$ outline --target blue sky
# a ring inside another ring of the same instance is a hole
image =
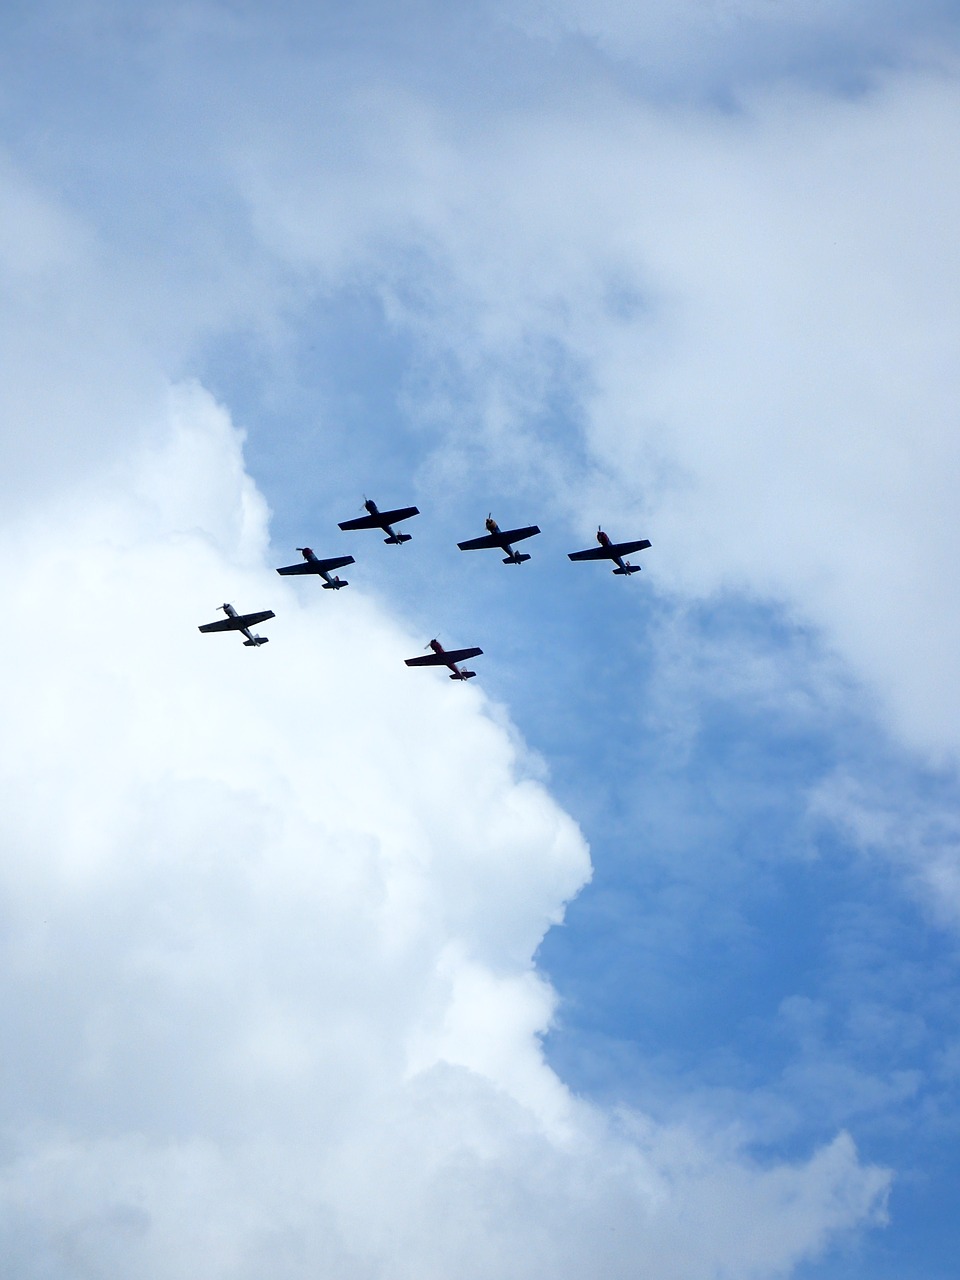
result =
[[[957,1250],[958,1027],[960,606],[956,527],[959,184],[948,160],[960,114],[956,4],[654,4],[275,5],[199,3],[10,6],[2,19],[0,130],[5,591],[24,635],[12,647],[0,779],[11,830],[0,890],[7,976],[0,995],[9,1054],[1,1152],[6,1249],[24,1276],[606,1276],[946,1280]],[[194,627],[222,598],[278,612],[266,651],[196,648]],[[317,593],[272,574],[300,545],[356,555],[348,593]],[[470,689],[404,671],[401,660],[431,637],[485,648]],[[617,538],[650,537],[643,573],[627,580],[565,558],[602,524]],[[336,529],[367,497],[422,508],[403,549]],[[541,524],[521,569],[455,549],[492,512],[502,525]]]

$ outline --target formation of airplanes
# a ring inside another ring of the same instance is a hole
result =
[[[503,564],[519,565],[531,559],[529,554],[515,550],[513,544],[534,537],[542,531],[535,525],[502,531],[490,513],[485,523],[487,534],[457,543],[461,551],[493,549],[503,552]],[[338,523],[342,531],[377,529],[386,534],[385,544],[400,545],[412,539],[410,533],[396,532],[393,526],[420,514],[416,506],[380,511],[374,501],[364,498],[366,515]],[[644,539],[614,543],[603,529],[598,527],[597,546],[567,554],[570,561],[611,560],[615,566],[612,571],[616,575],[629,576],[639,571],[642,566],[632,564],[625,556],[650,548],[650,540]],[[301,562],[277,568],[279,575],[314,575],[323,578],[322,589],[339,590],[349,584],[337,575],[336,570],[356,562],[351,555],[320,559],[310,547],[297,548],[303,558]],[[436,638],[426,646],[430,653],[405,660],[407,667],[447,666],[451,680],[466,681],[477,674],[459,665],[483,653],[479,647],[445,650]],[[253,633],[252,628],[274,617],[273,611],[268,610],[239,615],[232,604],[225,603],[219,607],[226,617],[199,627],[201,633],[239,631],[244,637],[243,644],[248,647],[260,647],[270,639]]]

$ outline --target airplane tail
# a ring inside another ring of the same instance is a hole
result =
[[[618,567],[614,568],[612,572],[616,575],[629,575],[640,571],[641,566],[637,565],[635,566],[628,563],[622,568]]]
[[[348,585],[349,585],[347,580],[343,580],[337,577],[330,582],[325,582],[321,585],[323,589],[330,589],[337,590]]]
[[[527,561],[531,558],[529,554],[525,553],[514,553],[514,555],[505,557],[503,559],[503,564],[518,564]]]
[[[261,645],[269,642],[269,637],[254,636],[253,638],[243,641],[244,646],[249,647],[258,647]]]
[[[450,673],[449,679],[457,680],[467,680],[476,676],[476,672],[464,670],[457,673]]]
[[[398,533],[391,536],[389,536],[384,539],[385,544],[394,544],[399,545],[411,539],[412,535],[404,533]]]

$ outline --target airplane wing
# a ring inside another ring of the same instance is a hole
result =
[[[511,530],[501,531],[501,537],[511,543],[523,540],[541,533],[539,526],[528,526]]]
[[[392,524],[419,514],[419,509],[415,507],[409,507],[390,511],[380,512],[375,516],[368,515],[356,518],[339,523],[339,528],[345,531],[365,529],[381,528],[387,524]]]
[[[368,515],[340,522],[338,527],[342,530],[346,531],[362,529],[366,529],[381,528],[385,518],[383,514],[380,514],[375,517]]]
[[[389,524],[393,524],[410,518],[419,514],[419,509],[414,506],[379,513],[379,521]]]
[[[520,541],[540,533],[539,526],[529,526],[524,528],[502,531],[496,535],[487,535],[458,543],[459,549],[464,550],[496,548],[502,549],[504,544]]]
[[[597,546],[573,553],[568,553],[568,558],[573,561],[593,560],[597,560],[610,558],[611,548],[603,546]]]
[[[606,546],[599,546],[573,553],[568,553],[568,558],[575,561],[610,559],[615,555],[621,556],[648,548],[652,545],[648,539],[639,540]]]
[[[478,647],[472,647],[470,648],[448,651],[444,655],[445,662],[452,662],[459,663],[473,658],[482,654],[483,650]]]
[[[466,649],[446,651],[443,655],[433,653],[405,660],[405,664],[409,666],[445,666],[452,662],[457,663],[482,655],[482,649],[474,647]]]
[[[289,566],[278,568],[277,572],[282,575],[320,574],[322,572],[330,572],[355,562],[354,557],[350,556],[344,556],[324,560],[306,561]]]
[[[646,539],[632,541],[616,544],[610,547],[609,550],[621,556],[646,549],[651,546],[651,542]]]
[[[276,616],[274,612],[268,610],[245,615],[239,615],[235,617],[228,617],[199,627],[200,631],[204,633],[239,630],[245,627],[251,627]]]
[[[464,550],[496,548],[501,548],[501,538],[489,534],[483,536],[457,543],[459,549]]]

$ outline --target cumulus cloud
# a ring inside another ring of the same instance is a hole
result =
[[[654,539],[663,581],[697,599],[729,588],[786,602],[801,622],[817,627],[874,691],[895,734],[934,756],[955,756],[960,610],[953,498],[957,469],[958,266],[953,239],[960,189],[942,159],[958,126],[960,95],[953,74],[891,76],[872,93],[850,100],[809,92],[756,96],[740,114],[654,109],[607,91],[569,112],[506,110],[480,138],[395,97],[389,114],[390,166],[370,156],[337,187],[336,204],[288,176],[313,170],[299,146],[248,156],[249,194],[261,232],[277,253],[328,269],[328,245],[342,243],[325,222],[345,202],[381,213],[353,241],[353,269],[376,279],[392,321],[415,335],[422,368],[408,405],[412,417],[436,429],[438,473],[454,481],[476,463],[481,437],[497,479],[554,491],[586,531],[600,518],[640,527]]]
[[[82,218],[49,195],[0,149],[0,265],[5,285],[0,303],[0,374],[4,430],[0,434],[0,492],[6,507],[26,505],[40,489],[60,486],[109,459],[119,438],[136,426],[146,435],[157,425],[148,414],[163,384],[156,359],[134,340],[111,292],[101,246]],[[112,376],[117,366],[125,368],[122,380]]]
[[[483,692],[406,671],[401,661],[421,639],[356,586],[336,597],[280,581],[265,562],[268,510],[244,469],[238,433],[206,393],[194,385],[171,393],[164,441],[128,450],[56,510],[4,522],[2,588],[8,615],[0,772],[7,847],[0,871],[3,958],[0,992],[6,1030],[0,1175],[4,1255],[21,1276],[284,1276],[389,1277],[595,1275],[773,1276],[881,1213],[888,1175],[862,1164],[844,1135],[802,1164],[763,1165],[737,1143],[604,1114],[573,1098],[543,1060],[538,1037],[550,1024],[554,995],[531,961],[541,937],[590,874],[586,848],[574,824],[530,773],[517,741],[488,714]],[[275,607],[270,646],[250,652],[232,636],[200,636],[195,629],[224,597],[244,608]]]
[[[811,814],[817,819],[831,823],[865,853],[888,858],[903,869],[914,893],[931,911],[940,924],[955,927],[960,921],[960,829],[952,790],[941,777],[920,796],[906,794],[897,770],[887,768],[871,778],[861,777],[849,769],[837,769],[818,786],[811,797]]]
[[[735,112],[649,105],[614,80],[593,78],[564,103],[548,95],[534,108],[510,95],[469,114],[403,67],[376,77],[355,46],[333,94],[316,92],[329,58],[312,29],[296,62],[275,39],[254,64],[246,40],[263,26],[248,12],[195,81],[186,74],[203,43],[177,20],[157,21],[140,52],[177,91],[167,116],[149,80],[135,100],[160,141],[189,115],[196,120],[196,150],[177,157],[216,214],[177,220],[175,170],[159,159],[151,193],[188,234],[157,263],[114,255],[103,287],[104,241],[7,163],[0,226],[16,291],[4,314],[5,387],[17,431],[7,434],[5,476],[52,467],[60,477],[105,455],[104,422],[145,423],[161,372],[187,364],[210,329],[252,324],[268,335],[313,293],[355,287],[379,296],[390,322],[415,339],[405,408],[434,452],[423,471],[453,489],[480,466],[504,488],[525,485],[590,531],[600,519],[641,529],[655,541],[659,579],[693,599],[730,589],[783,601],[865,680],[890,728],[913,748],[955,759],[960,611],[955,530],[958,276],[954,237],[960,190],[943,158],[957,132],[960,99],[953,70],[888,72],[869,92],[845,97],[809,90],[754,90]],[[140,152],[124,131],[121,176],[132,182]],[[129,377],[111,380],[101,353],[121,352]],[[101,194],[90,220],[112,230]],[[666,11],[649,5],[636,20],[642,25]],[[283,101],[272,90],[282,67]],[[126,223],[121,245],[137,242]]]

